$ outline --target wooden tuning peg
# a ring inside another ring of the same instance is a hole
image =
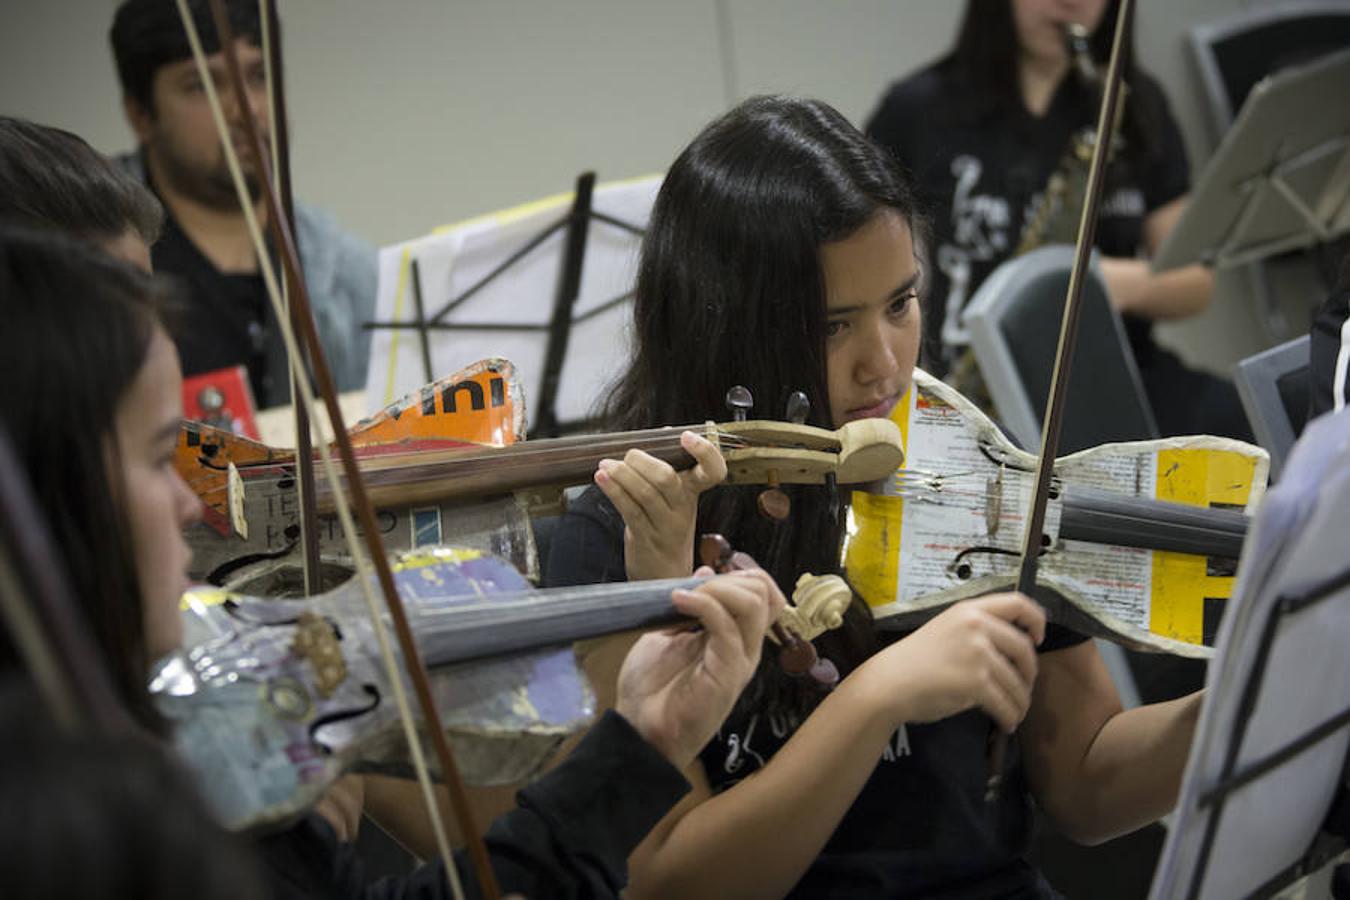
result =
[[[777,522],[785,520],[790,513],[791,505],[790,499],[785,492],[781,490],[777,471],[770,469],[766,474],[766,480],[768,488],[760,493],[757,500],[757,504],[760,514]]]
[[[733,421],[741,422],[746,420],[749,412],[753,407],[753,397],[748,388],[737,385],[729,389],[725,396],[725,402],[728,409],[732,414]]]
[[[818,655],[813,644],[800,638],[796,633],[786,628],[781,623],[773,623],[772,630],[780,645],[779,662],[782,669],[790,675],[807,675],[819,664]]]
[[[727,571],[733,555],[732,547],[725,537],[720,534],[710,533],[701,536],[699,540],[699,557],[701,564],[711,568],[719,574]]]
[[[809,640],[805,640],[791,627],[779,622],[772,623],[770,637],[780,645],[779,664],[786,673],[795,676],[809,676],[824,688],[831,689],[839,680],[838,670],[831,661],[819,657],[814,646]],[[734,550],[723,535],[710,533],[700,536],[698,549],[700,561],[720,573],[753,567],[756,563],[748,555]],[[811,611],[803,621],[823,623],[828,627],[837,627],[836,619],[843,618],[838,608],[837,587],[821,583],[811,593],[814,597],[808,604]],[[795,608],[789,606],[787,616],[800,615]],[[803,578],[799,580],[796,594],[803,593]],[[835,578],[839,584],[843,584],[842,579]]]

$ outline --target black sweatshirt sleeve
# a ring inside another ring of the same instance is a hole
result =
[[[542,579],[545,588],[626,581],[627,576],[623,550],[624,524],[622,517],[598,488],[591,486],[571,503],[554,530],[547,559],[543,561]]]
[[[503,894],[518,893],[532,899],[617,897],[627,881],[626,857],[691,787],[683,775],[618,714],[608,710],[563,764],[519,792],[517,806],[494,821],[484,840]],[[340,843],[326,821],[314,813],[289,830],[258,843],[272,876],[274,898],[327,897],[372,900],[449,900],[452,896],[440,861],[423,865],[408,875],[366,884],[363,865],[350,845]],[[465,850],[455,852],[455,863],[467,898],[481,897],[474,870]]]

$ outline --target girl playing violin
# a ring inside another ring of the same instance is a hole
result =
[[[190,552],[180,530],[200,515],[200,503],[178,475],[172,461],[181,419],[181,377],[176,352],[155,310],[166,299],[160,282],[87,246],[50,234],[0,227],[0,384],[0,425],[14,445],[23,473],[48,510],[51,529],[118,694],[141,729],[163,739],[171,730],[146,691],[150,665],[178,648],[182,635],[179,606]],[[535,896],[616,896],[624,881],[624,859],[640,837],[688,789],[678,769],[688,765],[727,712],[756,665],[763,634],[783,599],[764,572],[710,579],[692,592],[677,592],[673,603],[702,624],[702,631],[654,634],[639,641],[620,674],[617,713],[606,714],[568,762],[520,793],[521,806],[497,820],[487,840],[502,887]],[[440,864],[423,867],[405,879],[366,890],[359,860],[336,836],[349,817],[330,809],[331,823],[316,815],[261,843],[276,894],[310,896],[449,896]],[[9,635],[0,635],[0,669],[15,669]],[[644,788],[636,793],[617,776],[637,777]],[[78,842],[78,834],[51,834],[52,841]]]
[[[686,774],[696,787],[645,840],[630,860],[631,896],[842,897],[873,896],[1056,896],[1022,856],[1032,825],[1032,800],[1079,841],[1099,842],[1153,821],[1174,804],[1200,696],[1125,712],[1092,642],[1046,622],[1037,604],[1006,592],[957,604],[908,636],[879,634],[864,603],[856,599],[840,630],[817,641],[845,677],[831,692],[785,674],[766,658],[728,720]],[[745,102],[709,125],[674,161],[656,201],[638,269],[633,360],[607,407],[615,428],[636,428],[722,417],[724,397],[733,384],[750,389],[760,418],[780,418],[791,391],[803,391],[811,403],[808,423],[833,429],[854,418],[887,415],[909,387],[920,344],[923,229],[907,182],[890,159],[826,104],[814,101],[762,96]],[[844,496],[816,487],[789,488],[792,514],[779,524],[756,512],[757,489],[707,485],[635,450],[603,464],[555,537],[546,578],[556,584],[689,573],[695,532],[718,531],[757,558],[785,589],[802,572],[838,571],[845,518]],[[989,718],[1005,731],[1018,730],[1005,791],[994,806],[984,804]]]

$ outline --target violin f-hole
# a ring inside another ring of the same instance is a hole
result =
[[[319,731],[329,725],[366,715],[378,707],[382,699],[380,692],[375,685],[367,683],[361,686],[361,690],[371,700],[366,706],[337,710],[319,717],[309,726],[308,731],[312,744],[327,754],[331,754],[334,750],[320,738]]]

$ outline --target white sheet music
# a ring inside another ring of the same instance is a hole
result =
[[[378,409],[429,381],[487,356],[501,356],[516,364],[527,400],[527,421],[536,419],[529,405],[539,394],[566,232],[560,228],[464,302],[445,313],[446,306],[563,217],[572,207],[573,195],[566,194],[463,222],[381,250],[376,322],[415,323],[417,316],[413,261],[426,317],[451,325],[504,324],[540,326],[540,331],[484,330],[430,330],[431,380],[426,375],[419,332],[414,328],[378,329],[374,332],[366,392],[367,409]],[[591,219],[579,293],[573,312],[574,323],[561,373],[556,408],[559,422],[575,421],[592,415],[607,385],[619,374],[628,357],[631,301],[606,309],[605,305],[632,292],[641,237],[610,223]],[[660,176],[596,185],[592,210],[644,230],[661,180]]]

